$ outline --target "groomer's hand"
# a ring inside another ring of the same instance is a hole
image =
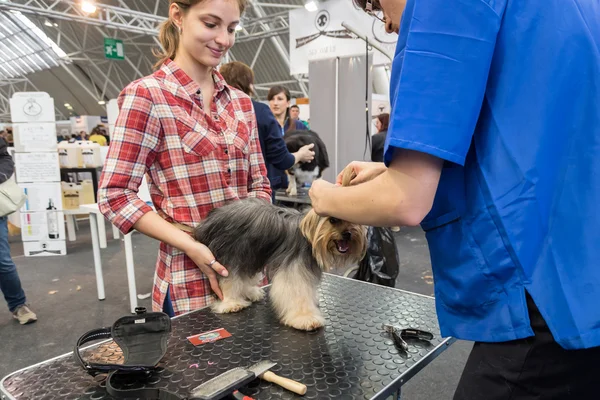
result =
[[[215,258],[209,248],[203,244],[198,242],[193,242],[185,251],[186,255],[191,258],[202,272],[208,277],[211,288],[222,301],[223,297],[217,278],[217,274],[225,277],[228,276],[228,271],[218,262],[211,263]]]
[[[315,153],[311,150],[314,148],[314,144],[310,144],[302,147],[296,152],[294,153],[293,154],[295,158],[295,163],[303,162],[302,163],[313,161]]]
[[[384,163],[354,161],[347,165],[345,169],[337,176],[336,183],[338,186],[342,185],[342,178],[345,170],[350,168],[354,170],[356,177],[350,181],[350,185],[354,185],[366,182],[371,180],[378,176],[382,173],[387,169]]]
[[[313,182],[309,191],[309,195],[311,199],[311,204],[313,209],[318,215],[323,216],[327,216],[327,212],[325,208],[325,204],[327,196],[326,192],[330,188],[335,188],[335,185],[322,179],[318,179]]]

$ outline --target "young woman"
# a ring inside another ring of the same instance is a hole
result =
[[[281,128],[267,105],[256,101],[252,100],[257,120],[259,140],[267,168],[267,175],[271,185],[273,200],[276,190],[287,185],[287,178],[284,171],[301,162],[309,162],[314,159],[313,144],[301,147],[296,153],[289,152],[281,134]],[[234,61],[221,66],[219,71],[229,85],[240,90],[249,96],[253,94],[254,73],[248,65],[238,61]]]
[[[388,30],[399,33],[390,86],[391,116],[384,159],[388,168],[381,163],[357,163],[350,165],[358,174],[355,187],[336,187],[323,181],[314,182],[311,189],[312,204],[317,213],[367,225],[421,225],[427,235],[435,283],[436,307],[442,334],[476,342],[455,395],[455,400],[597,400],[600,389],[600,267],[600,227],[600,1],[583,0],[354,0],[370,14],[380,9]]]
[[[248,96],[228,87],[215,68],[234,42],[234,33],[247,0],[170,0],[169,18],[161,28],[159,37],[164,50],[160,55],[159,68],[155,73],[130,84],[119,97],[120,111],[99,187],[99,206],[104,215],[124,233],[135,229],[160,241],[153,294],[153,309],[178,314],[205,306],[214,300],[214,295],[221,296],[215,273],[227,276],[227,272],[205,245],[195,242],[188,233],[213,209],[233,200],[254,196],[270,202],[271,194],[259,145],[256,124],[251,101]],[[146,172],[155,211],[137,196],[138,187]]]
[[[307,130],[306,126],[300,121],[290,118],[289,112],[291,96],[289,90],[282,86],[274,86],[270,88],[267,97],[270,108],[281,128],[282,136],[288,131],[297,130]]]

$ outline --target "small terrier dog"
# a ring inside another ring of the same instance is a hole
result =
[[[208,247],[219,262],[228,268],[229,277],[218,277],[224,300],[215,302],[212,307],[216,313],[238,312],[264,297],[264,291],[258,285],[264,270],[269,275],[271,283],[270,296],[273,307],[283,324],[301,330],[311,331],[323,326],[324,320],[318,306],[318,288],[323,270],[327,271],[334,267],[348,267],[362,259],[366,251],[366,227],[329,217],[320,217],[312,209],[305,214],[293,209],[280,208],[258,199],[245,199],[214,209],[194,231],[194,238]]]

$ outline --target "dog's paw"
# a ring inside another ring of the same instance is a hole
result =
[[[286,188],[286,193],[290,196],[297,196],[297,189],[293,188],[292,189],[288,188],[287,190]]]
[[[319,314],[299,314],[292,317],[288,318],[284,322],[284,324],[299,330],[308,331],[313,331],[319,328],[324,326],[324,318]]]
[[[248,288],[246,294],[246,298],[252,302],[256,302],[260,301],[265,298],[265,293],[263,289],[260,287],[251,287],[253,288]]]
[[[214,312],[220,314],[228,313],[232,313],[240,311],[243,309],[248,307],[251,303],[245,300],[234,300],[236,301],[228,300],[223,301],[218,301],[212,304],[211,307]]]

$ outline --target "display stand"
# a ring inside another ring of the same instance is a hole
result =
[[[14,157],[16,173],[16,180],[27,196],[27,201],[20,210],[21,230],[25,256],[37,256],[66,255],[65,231],[60,176],[54,108],[54,100],[45,92],[21,92],[13,95],[10,101],[15,147]]]

